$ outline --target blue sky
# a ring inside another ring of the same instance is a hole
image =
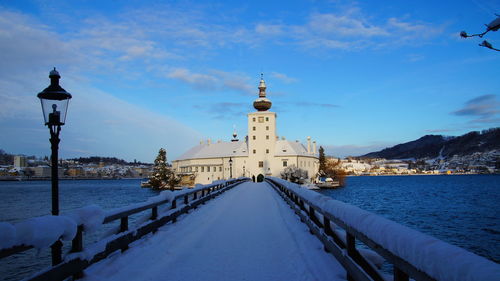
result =
[[[478,46],[482,38],[461,39],[458,34],[462,30],[472,33],[481,32],[500,10],[500,1],[383,1],[306,1],[195,1],[0,1],[0,148],[11,153],[43,156],[50,153],[48,130],[43,126],[40,106],[36,94],[49,84],[48,73],[55,65],[62,75],[61,84],[73,97],[61,135],[60,155],[64,158],[97,155],[152,162],[160,147],[166,148],[171,161],[202,139],[229,140],[234,124],[242,138],[246,133],[246,113],[253,111],[252,102],[257,96],[257,85],[262,71],[268,87],[268,98],[274,102],[272,110],[278,113],[278,135],[303,141],[310,136],[326,149],[328,154],[337,156],[358,155],[431,134],[459,135],[469,131],[499,126],[500,53]],[[495,46],[500,47],[500,32],[491,32],[485,38]]]

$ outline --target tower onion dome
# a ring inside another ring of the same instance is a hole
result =
[[[261,74],[261,79],[258,87],[259,91],[259,98],[255,100],[253,104],[254,108],[258,110],[259,111],[266,111],[270,109],[272,105],[272,102],[268,99],[266,97],[266,92],[265,94],[266,86],[265,82],[263,78],[263,74]]]

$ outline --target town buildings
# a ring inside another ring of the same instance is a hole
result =
[[[298,141],[290,141],[277,135],[277,113],[269,111],[273,103],[266,96],[266,85],[262,77],[259,84],[259,96],[252,104],[257,111],[247,114],[248,124],[247,136],[242,140],[238,139],[236,133],[233,133],[233,139],[229,141],[223,141],[211,142],[211,140],[203,141],[198,145],[190,149],[171,163],[176,174],[181,176],[184,184],[206,184],[216,180],[240,177],[278,176],[287,167],[294,166],[306,171],[308,180],[314,180],[318,171],[319,163],[316,142],[307,137],[307,144],[304,145]]]

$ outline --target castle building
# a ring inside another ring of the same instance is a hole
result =
[[[266,98],[266,85],[261,75],[259,86],[259,97],[252,103],[257,112],[248,113],[248,133],[244,140],[238,140],[235,132],[231,141],[222,141],[212,142],[208,140],[190,149],[178,158],[172,162],[174,172],[182,177],[182,184],[206,184],[216,180],[240,177],[258,177],[259,175],[280,177],[280,173],[287,167],[294,166],[303,170],[307,171],[307,176],[310,181],[315,180],[319,165],[318,153],[315,141],[311,142],[311,138],[307,136],[307,144],[304,145],[298,141],[288,141],[283,136],[280,140],[277,134],[276,113],[269,111],[272,105],[271,101]]]

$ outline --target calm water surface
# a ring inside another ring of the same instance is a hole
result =
[[[450,243],[461,247],[499,263],[500,259],[500,175],[455,175],[453,176],[403,176],[349,177],[345,188],[330,190],[321,190],[320,192],[335,199],[346,202],[377,214]]]
[[[406,176],[348,177],[346,188],[319,191],[326,195],[373,212],[461,247],[500,263],[500,175],[484,175],[467,176]],[[96,204],[107,210],[143,201],[158,193],[149,189],[140,188],[140,180],[69,180],[60,182],[60,208],[62,214],[71,210],[92,204]],[[37,216],[50,214],[51,204],[50,181],[38,182],[0,182],[0,221],[16,222]],[[49,250],[38,252],[31,250],[20,254],[0,260],[0,280],[18,280],[27,277],[50,264]],[[92,240],[98,239],[101,232],[85,238]],[[131,217],[131,225],[135,217]]]
[[[123,179],[121,180],[62,180],[59,187],[60,191],[59,199],[60,203],[60,213],[63,214],[69,211],[89,205],[95,204],[106,210],[144,201],[151,196],[155,196],[159,192],[144,188],[140,188],[140,179]],[[0,221],[15,223],[35,216],[51,215],[51,181],[25,181],[23,182],[0,182]],[[27,277],[50,265],[50,252],[47,248],[37,253],[34,249],[0,260],[0,280],[19,280]],[[87,245],[99,239],[105,231],[113,227],[115,225],[106,225],[100,232],[84,236]],[[132,226],[133,221],[143,215],[140,214],[130,218]],[[65,242],[65,253],[69,250],[70,242]]]

